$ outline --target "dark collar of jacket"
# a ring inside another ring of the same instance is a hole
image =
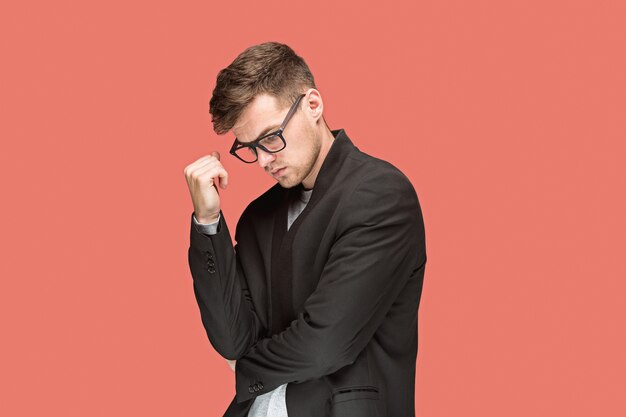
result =
[[[355,150],[358,150],[349,138],[344,129],[331,130],[335,139],[321,167],[315,182],[309,203],[314,205],[332,184],[342,166],[343,162],[348,155]]]
[[[344,129],[337,129],[331,131],[335,138],[321,166],[316,179],[310,199],[305,209],[311,207],[311,210],[319,200],[333,184],[341,168],[346,157],[352,152],[358,149],[351,141]],[[281,201],[286,204],[288,203],[288,197],[290,193],[297,192],[303,189],[302,183],[290,189],[283,188],[280,184],[276,183],[266,194],[271,195],[272,202],[276,202],[276,194],[280,194]]]

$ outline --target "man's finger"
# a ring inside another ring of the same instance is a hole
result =
[[[228,174],[224,168],[223,167],[218,171],[219,183],[220,187],[224,189],[226,189],[226,188],[228,184]]]
[[[215,151],[210,154],[211,155],[206,155],[198,159],[185,167],[184,172],[185,176],[190,175],[194,171],[198,169],[206,166],[216,159],[219,161],[219,152]],[[213,154],[218,154],[216,155]]]

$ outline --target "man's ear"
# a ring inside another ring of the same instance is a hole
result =
[[[307,92],[308,95],[305,99],[305,109],[308,115],[312,118],[314,123],[317,123],[323,114],[323,100],[321,94],[318,90],[314,88],[310,88]]]

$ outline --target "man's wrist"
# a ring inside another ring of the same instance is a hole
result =
[[[220,216],[218,212],[215,216],[201,217],[195,216],[196,220],[199,224],[206,225],[216,223],[220,218]]]
[[[221,217],[221,213],[218,213],[218,219],[212,223],[206,224],[200,223],[196,217],[194,212],[192,216],[195,229],[199,232],[206,235],[213,235],[218,233],[219,226]]]

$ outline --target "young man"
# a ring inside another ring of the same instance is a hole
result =
[[[220,73],[209,105],[215,132],[221,135],[231,130],[236,138],[230,153],[244,163],[256,163],[278,182],[247,206],[236,226],[234,248],[216,189],[228,186],[228,175],[216,151],[189,164],[184,171],[193,202],[188,259],[201,318],[212,346],[226,359],[235,360],[236,394],[224,416],[274,417],[331,416],[365,417],[369,416],[414,417],[415,368],[417,351],[417,318],[426,261],[424,226],[417,194],[406,176],[391,164],[359,151],[343,129],[330,130],[323,117],[323,101],[306,62],[285,44],[270,42],[248,48]]]

